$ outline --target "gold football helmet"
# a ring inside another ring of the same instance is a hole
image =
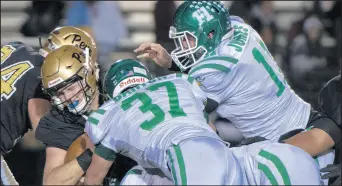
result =
[[[69,26],[64,26],[62,27],[58,27],[51,32],[50,32],[49,36],[40,50],[40,54],[45,57],[46,57],[48,53],[64,45],[71,45],[76,46],[82,49],[83,51],[87,47],[89,48],[90,54],[95,63],[97,60],[97,51],[96,44],[92,36],[85,31],[81,29],[75,27]]]
[[[79,48],[71,45],[64,45],[52,51],[47,55],[41,68],[41,75],[44,92],[51,96],[53,104],[63,111],[66,106],[73,114],[82,114],[90,110],[90,106],[95,97],[98,90],[97,88],[96,69],[91,57],[88,53],[89,49],[85,52]],[[74,91],[70,93],[73,87]]]

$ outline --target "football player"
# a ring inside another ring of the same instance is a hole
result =
[[[144,43],[135,50],[140,56],[153,59],[158,65],[185,72],[198,81],[201,88],[208,96],[208,104],[211,104],[218,115],[231,121],[242,134],[246,138],[261,136],[276,142],[284,133],[288,137],[309,127],[311,130],[295,135],[285,140],[288,143],[298,146],[313,156],[317,156],[340,143],[341,131],[334,121],[319,112],[313,110],[310,105],[302,100],[291,88],[286,82],[281,71],[259,35],[254,29],[240,19],[229,16],[228,9],[218,1],[186,1],[178,7],[174,17],[173,24],[170,29],[170,38],[175,39],[176,49],[169,55],[163,47],[154,43]],[[327,163],[333,159],[329,158]]]
[[[41,69],[42,84],[45,93],[50,96],[53,107],[50,112],[43,117],[40,122],[36,132],[36,138],[46,144],[46,159],[44,171],[43,184],[61,184],[74,185],[81,179],[91,160],[92,153],[91,146],[78,156],[66,161],[66,155],[71,144],[84,133],[84,128],[87,116],[92,110],[96,109],[104,102],[105,98],[100,92],[95,63],[87,47],[83,50],[81,48],[68,45],[59,47],[47,55]],[[120,174],[124,175],[135,163],[128,158],[124,158],[114,166],[113,171],[110,176],[120,177]],[[78,42],[83,42],[82,37],[89,37],[84,34]],[[61,39],[66,38],[66,35],[60,35]],[[89,47],[92,43],[85,43]],[[127,164],[127,170],[124,169]]]
[[[151,75],[146,68],[137,61],[128,59],[118,61],[108,72],[112,77],[104,84],[112,84],[106,92],[110,91],[112,96],[117,96],[105,103],[96,111],[89,115],[85,129],[95,148],[91,163],[85,175],[85,185],[95,185],[101,183],[117,154],[121,154],[131,158],[144,168],[153,168],[161,170],[168,178],[173,179],[175,184],[190,185],[198,184],[237,185],[242,184],[241,170],[231,152],[208,124],[204,111],[204,105],[206,98],[194,80],[180,73],[151,80]]]
[[[50,109],[51,105],[48,100],[47,96],[44,95],[41,89],[40,70],[44,58],[36,51],[31,47],[21,42],[11,42],[1,47],[1,121],[0,119],[1,127],[1,185],[18,185],[7,165],[3,157],[12,150],[15,145],[21,138],[24,134],[30,130],[35,130],[41,118]]]
[[[31,125],[27,123],[28,121],[28,116],[30,117],[32,125],[32,129],[36,129],[38,123],[48,107],[50,108],[51,104],[44,104],[49,98],[41,92],[41,88],[40,69],[44,59],[48,53],[64,45],[73,45],[82,49],[89,48],[90,55],[96,57],[97,54],[95,42],[87,33],[82,30],[75,27],[66,26],[62,27],[59,27],[52,31],[42,47],[39,51],[35,51],[30,47],[22,43],[18,42],[11,43],[1,48],[1,72],[2,76],[1,91],[1,108],[11,108],[9,109],[2,109],[2,122],[1,126],[5,130],[1,130],[2,142],[1,149],[2,153],[11,150],[13,146],[13,142],[17,142],[20,138]],[[24,116],[12,116],[14,114],[24,113]],[[29,96],[38,96],[38,98],[32,98]],[[29,115],[26,112],[27,108],[29,109]],[[42,96],[45,100],[41,99],[37,99]],[[24,105],[24,107],[20,107],[17,105]],[[11,122],[16,122],[16,124],[11,124]],[[14,112],[16,108],[19,111]],[[36,87],[37,90],[33,91]],[[12,126],[19,125],[16,127]]]
[[[254,185],[268,185],[272,184],[291,185],[305,184],[317,186],[320,182],[320,177],[318,167],[312,157],[300,148],[291,145],[274,142],[266,141],[231,149],[243,171],[235,171],[234,166],[228,166],[228,174],[224,171],[219,172],[221,166],[215,165],[215,158],[221,158],[220,149],[216,150],[216,155],[207,155],[215,151],[216,146],[206,137],[210,133],[202,133],[209,129],[203,127],[203,106],[202,102],[206,103],[206,98],[194,79],[183,74],[175,74],[154,79],[144,83],[150,75],[146,68],[136,61],[130,60],[122,60],[112,66],[106,76],[104,89],[108,96],[113,98],[112,103],[107,103],[97,111],[89,116],[86,129],[91,138],[96,144],[94,160],[87,173],[90,179],[105,173],[106,167],[110,165],[111,153],[121,153],[134,159],[141,165],[130,169],[120,185],[169,185],[173,183],[178,184],[225,184],[230,183]],[[226,176],[226,181],[216,181],[217,175]],[[242,174],[237,176],[243,178],[238,182],[234,182],[235,177],[230,174]],[[199,137],[204,139],[206,143],[192,143]],[[234,157],[219,160],[221,163],[233,161]],[[170,151],[176,153],[176,158],[165,156]],[[198,162],[202,158],[208,158],[207,161]],[[184,164],[179,161],[183,155]],[[206,147],[207,142],[213,149]],[[121,71],[128,72],[123,75]],[[130,118],[136,118],[133,122]],[[90,182],[94,184],[99,182]]]
[[[325,85],[322,89],[319,95],[319,100],[320,110],[325,113],[325,114],[331,118],[341,127],[341,91],[342,87],[341,80],[341,74],[339,74],[339,75],[333,78],[328,82]],[[325,174],[321,178],[326,179],[330,178],[329,181],[333,185],[341,185],[341,145],[340,145],[336,147],[334,165],[330,165],[320,170]]]

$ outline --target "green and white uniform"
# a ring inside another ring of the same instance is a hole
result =
[[[175,184],[197,184],[201,183],[214,184],[238,184],[242,183],[239,177],[241,174],[241,170],[235,158],[220,138],[210,127],[203,112],[206,100],[205,96],[194,80],[182,74],[173,74],[168,76],[160,77],[130,89],[125,92],[120,94],[104,104],[95,112],[90,115],[86,124],[86,131],[94,144],[98,144],[95,153],[105,158],[112,156],[107,152],[114,153],[119,153],[134,160],[141,166],[145,168],[159,168],[168,178],[173,179]],[[212,158],[214,161],[208,162],[208,158]]]
[[[245,137],[262,136],[268,139],[275,141],[283,134],[294,129],[305,128],[308,122],[311,106],[300,98],[287,84],[281,71],[268,51],[258,33],[248,25],[237,21],[233,21],[234,34],[232,39],[225,40],[210,54],[211,56],[194,65],[190,70],[189,75],[199,81],[202,90],[206,93],[208,97],[219,103],[217,113],[222,117],[226,118],[232,122],[242,134]]]
[[[244,178],[247,182],[248,185],[322,185],[320,178],[319,166],[312,157],[300,148],[286,144],[268,141],[259,142],[244,146],[238,147],[230,148],[233,152],[234,155],[238,160],[242,169]]]
[[[235,157],[237,158],[243,171],[243,185],[322,185],[320,178],[319,168],[314,159],[301,149],[291,145],[274,142],[268,140],[247,145],[240,147],[231,148]],[[164,175],[156,170],[143,169],[141,166],[134,167],[126,174],[121,183],[123,185],[170,185],[172,184],[171,180],[167,179]]]

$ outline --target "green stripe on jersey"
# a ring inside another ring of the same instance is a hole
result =
[[[271,153],[264,150],[261,150],[258,155],[259,155],[265,158],[266,159],[270,160],[275,166],[279,172],[283,180],[285,185],[291,185],[291,181],[290,180],[289,175],[286,168],[280,159],[275,155]]]
[[[178,185],[177,176],[174,165],[174,160],[170,151],[169,149],[167,152],[167,153],[170,159],[171,166],[171,170],[175,184],[176,185]]]
[[[141,175],[142,174],[142,170],[136,169],[132,169],[130,170],[126,173],[126,177],[128,175]]]
[[[226,73],[230,72],[230,68],[227,67],[219,64],[204,64],[202,65],[201,65],[197,67],[196,67],[189,72],[189,75],[193,74],[196,71],[203,69],[213,69],[224,72],[228,72]]]
[[[99,109],[93,112],[89,115],[88,120],[91,124],[97,125],[102,118],[103,118],[106,111],[107,110],[101,109]]]
[[[99,122],[100,121],[96,119],[91,117],[88,117],[88,122],[89,122],[94,125],[97,125]]]
[[[189,76],[188,77],[187,79],[190,84],[192,84],[194,82],[194,78]]]
[[[103,115],[106,111],[107,110],[101,109],[96,110],[98,111],[94,111],[96,112]]]
[[[176,77],[182,77],[183,74],[181,73],[176,73]]]
[[[278,183],[275,177],[272,172],[268,167],[268,166],[259,162],[258,163],[258,169],[260,169],[266,176],[269,180],[272,185],[278,185]]]
[[[186,174],[185,165],[181,150],[177,144],[175,147],[174,145],[174,148],[178,164],[179,168],[180,175],[181,177],[181,181],[182,185],[186,185],[187,183],[187,179]]]

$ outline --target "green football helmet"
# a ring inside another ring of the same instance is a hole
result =
[[[173,24],[170,28],[169,37],[175,41],[176,49],[171,52],[171,56],[173,60],[182,71],[184,71],[191,67],[204,58],[218,47],[221,41],[230,38],[233,34],[233,28],[232,28],[228,10],[220,1],[186,1],[178,7],[173,19]]]
[[[128,89],[140,84],[147,82],[152,79],[152,75],[151,74],[148,70],[143,64],[136,60],[130,59],[122,59],[117,61],[110,67],[110,68],[107,72],[104,78],[104,87],[103,85],[104,92],[108,98],[112,98],[127,90]]]

